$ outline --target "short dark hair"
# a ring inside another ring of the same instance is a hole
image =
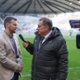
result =
[[[17,19],[13,17],[6,17],[4,21],[4,27],[6,27],[6,23],[10,23],[12,19],[13,20],[17,21]]]
[[[42,18],[38,20],[41,21],[43,21],[43,25],[48,25],[51,30],[52,28],[52,21],[49,19],[45,17]]]

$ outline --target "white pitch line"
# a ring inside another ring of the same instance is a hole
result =
[[[68,68],[69,70],[80,69],[80,67],[71,67],[73,68]],[[20,77],[25,77],[29,76],[30,78],[31,74],[25,74]]]
[[[73,68],[69,68],[69,70],[78,69],[80,69],[80,67],[71,67]]]
[[[31,74],[24,74],[26,75],[21,75],[21,77],[24,77],[29,76],[30,78]]]

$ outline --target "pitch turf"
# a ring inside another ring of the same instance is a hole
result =
[[[67,80],[80,80],[80,60],[79,62],[80,58],[80,49],[77,49],[76,46],[76,37],[74,36],[70,36],[72,37],[68,36],[64,37],[66,36],[63,37],[66,39],[66,42],[69,54],[68,55],[69,64],[68,65],[68,75]],[[19,39],[20,46],[22,53],[23,61],[23,65],[22,78],[21,76],[19,80],[30,80],[31,66],[32,55],[31,55],[24,49],[22,45],[22,41]],[[33,42],[33,38],[26,38],[26,40],[28,40],[32,42]]]

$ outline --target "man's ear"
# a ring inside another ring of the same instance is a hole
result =
[[[9,23],[6,23],[6,27],[9,27]]]
[[[49,30],[49,26],[47,24],[46,26],[46,30]]]

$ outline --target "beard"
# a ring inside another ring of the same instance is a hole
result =
[[[13,33],[11,34],[16,33],[16,29],[10,29],[10,33]]]

